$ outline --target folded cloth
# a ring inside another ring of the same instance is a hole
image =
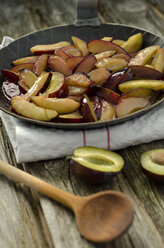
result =
[[[59,158],[72,154],[75,148],[81,146],[94,146],[112,150],[121,149],[130,146],[145,143],[164,138],[164,103],[161,103],[158,107],[153,109],[145,114],[141,116],[117,125],[105,128],[89,130],[63,130],[35,125],[28,122],[25,122],[9,115],[1,111],[1,118],[6,130],[14,151],[18,163],[25,162],[31,162]],[[2,43],[3,46],[11,42],[11,38],[5,37]]]

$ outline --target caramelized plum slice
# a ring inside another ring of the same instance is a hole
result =
[[[154,91],[150,89],[146,88],[137,88],[132,90],[131,90],[121,95],[119,99],[119,102],[123,100],[124,99],[131,97],[135,97],[136,99],[136,97],[143,98],[148,98],[153,95]]]
[[[59,122],[64,123],[81,123],[83,122],[83,118],[78,110],[74,112],[69,114],[59,115],[58,118]]]
[[[13,66],[14,65],[19,65],[25,63],[35,63],[37,60],[39,56],[27,56],[29,57],[25,57],[12,61]]]
[[[112,41],[113,41],[113,37],[108,37],[106,36],[104,37],[100,40],[109,41],[107,42]]]
[[[156,53],[159,48],[159,46],[151,46],[147,47],[141,50],[137,53],[135,57],[130,60],[129,65],[143,65],[147,64],[150,59],[151,59],[154,54],[156,54]]]
[[[130,61],[131,57],[130,55],[126,54],[115,54],[117,55],[113,55],[112,58],[123,59],[127,61],[128,63]]]
[[[11,105],[14,111],[23,116],[33,119],[44,121],[49,121],[54,118],[58,115],[56,111],[55,110],[47,109],[42,108],[37,106],[33,103],[31,103],[25,100],[23,97],[19,96],[16,96],[11,99]]]
[[[54,43],[55,44],[40,45],[33,46],[30,50],[32,53],[37,54],[49,53],[53,53],[55,49],[57,49],[67,46],[71,45],[70,44],[70,42],[64,41],[60,41],[62,42]]]
[[[83,117],[84,121],[87,122],[97,122],[97,117],[94,110],[91,102],[87,95],[84,94],[83,98],[81,100],[80,112]]]
[[[103,103],[102,107],[102,111],[100,121],[105,121],[113,119],[115,116],[115,107],[111,104],[106,101],[103,100],[102,103]]]
[[[27,93],[30,88],[21,80],[19,81],[18,82],[18,83],[20,90],[23,94]]]
[[[110,71],[104,68],[101,68],[93,70],[88,74],[91,80],[91,81],[95,82],[96,85],[100,85],[100,86],[102,85],[107,81],[111,74]]]
[[[67,83],[66,85],[64,75],[58,72],[53,72],[52,75],[49,86],[48,87],[45,92],[46,96],[51,98],[56,97],[65,97],[67,94]]]
[[[113,72],[121,70],[127,66],[128,62],[124,59],[111,57],[112,58],[106,58],[99,61],[95,64],[97,68],[105,68],[110,70],[111,71],[115,71]]]
[[[146,107],[151,103],[147,100],[143,98],[138,98],[132,97],[134,98],[128,98],[120,102],[116,107],[116,114],[118,118],[121,117],[122,117],[126,116],[130,114]]]
[[[15,66],[11,68],[11,71],[18,73],[20,71],[18,70],[25,69],[33,70],[33,68],[35,64],[36,63],[23,63],[25,64],[20,64]]]
[[[152,64],[151,64],[154,68],[162,73],[164,72],[164,50],[163,48],[159,48],[154,58],[153,59]]]
[[[4,69],[1,70],[1,71],[3,75],[5,78],[14,82],[18,82],[19,78],[18,73],[15,72],[10,70]]]
[[[119,85],[119,88],[122,93],[123,91],[123,93],[128,91],[132,89],[141,88],[148,88],[154,90],[160,90],[164,89],[164,81],[160,80],[152,80],[148,79],[145,79],[141,80],[134,80],[126,82],[123,83]]]
[[[73,86],[88,87],[92,82],[89,78],[88,76],[83,73],[75,73],[70,76],[66,78],[66,83],[69,85]]]
[[[22,83],[26,84],[29,88],[31,88],[37,79],[38,77],[31,71],[27,69],[23,69],[19,71],[19,77],[22,82]]]
[[[33,85],[29,90],[27,94],[25,96],[24,94],[24,99],[29,100],[31,100],[29,99],[33,96],[35,96],[39,93],[43,93],[46,89],[48,87],[51,76],[51,73],[46,73],[44,74],[39,77],[38,78]]]
[[[122,157],[115,153],[101,148],[91,147],[79,147],[74,150],[74,153],[70,160],[70,164],[72,173],[80,179],[88,183],[94,184],[103,183],[109,181],[112,177],[116,175],[122,170],[124,163],[124,161]]]
[[[143,35],[140,33],[138,33],[134,35],[129,37],[127,41],[122,44],[121,47],[125,49],[128,53],[132,53],[136,52],[140,49],[141,49],[143,42]]]
[[[33,71],[36,75],[40,76],[43,71],[45,71],[45,70],[47,66],[48,54],[43,54],[40,56],[39,57],[36,62],[34,66]]]
[[[68,85],[68,96],[76,96],[84,94],[86,92],[88,88],[87,87],[83,87],[77,86]]]
[[[120,96],[119,94],[109,89],[99,86],[94,86],[92,89],[93,95],[94,93],[97,97],[98,96],[103,99],[112,104],[117,104]]]
[[[72,74],[72,71],[67,64],[61,57],[57,56],[51,56],[48,60],[48,64],[49,66],[52,71],[56,71],[61,73],[65,75],[66,76],[68,76]]]
[[[70,69],[72,70],[85,58],[81,56],[77,56],[75,57],[71,57],[67,59],[66,58],[66,62]]]
[[[86,57],[76,66],[77,67],[73,70],[76,72],[82,72],[87,74],[92,70],[94,69],[95,64],[97,61],[98,60],[94,57],[96,56],[90,55]]]
[[[77,48],[82,52],[82,56],[88,56],[89,52],[89,50],[88,50],[86,42],[77,37],[73,36],[72,35],[72,39],[76,48]]]
[[[110,50],[114,51],[113,50],[117,52],[118,53],[123,53],[127,54],[127,53],[124,49],[117,45],[111,42],[106,41],[102,40],[93,40],[88,43],[88,48],[91,53],[95,54],[107,51],[112,51]]]
[[[50,109],[54,110],[60,114],[65,114],[73,112],[79,108],[80,104],[77,102],[71,99],[65,98],[48,98],[42,95],[38,95],[40,96],[35,96],[31,97],[32,101],[37,105],[44,108],[49,109]]]
[[[133,76],[137,78],[152,79],[158,79],[162,77],[162,73],[161,73],[157,70],[144,66],[136,65],[132,65],[127,67],[130,68],[132,73],[133,73]]]
[[[70,59],[70,55],[68,55],[61,47],[60,49],[56,49],[55,52],[55,56],[59,56],[60,57],[64,60],[68,59],[69,57]]]
[[[98,61],[102,59],[108,58],[115,54],[117,52],[115,51],[114,51],[110,50],[112,51],[107,51],[96,54],[95,55],[95,56]]]
[[[141,165],[144,172],[147,176],[149,176],[154,179],[160,182],[164,182],[164,149],[153,149],[155,150],[151,150],[144,152],[141,156]]]

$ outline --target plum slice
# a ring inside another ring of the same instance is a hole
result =
[[[56,55],[54,56],[59,56],[60,57],[64,60],[65,60],[70,57],[61,47],[60,49],[56,49],[54,54]]]
[[[88,89],[87,87],[83,87],[77,86],[68,85],[68,96],[76,96],[84,94]]]
[[[124,49],[117,45],[111,42],[106,41],[102,40],[91,40],[88,44],[88,48],[91,53],[95,54],[107,51],[112,51],[110,50],[114,51],[113,50],[117,52],[118,53],[123,53],[127,54],[127,53]]]
[[[106,36],[104,37],[100,40],[109,41],[107,42],[112,41],[113,41],[113,37],[110,37]]]
[[[19,81],[18,82],[18,83],[20,90],[23,94],[27,93],[30,88],[21,80]]]
[[[150,59],[151,59],[154,54],[156,54],[156,53],[159,48],[159,46],[151,46],[147,47],[141,50],[137,53],[135,57],[130,60],[129,65],[143,65],[147,64]]]
[[[80,108],[80,112],[83,117],[84,121],[87,122],[97,122],[97,117],[92,104],[90,100],[87,95],[84,94],[84,95],[81,100]]]
[[[91,80],[91,81],[95,82],[95,85],[100,85],[100,86],[102,85],[107,81],[111,74],[110,71],[104,68],[101,68],[93,70],[88,74]]]
[[[70,76],[66,78],[66,82],[68,85],[77,86],[84,87],[88,87],[92,82],[89,78],[88,76],[83,73],[75,73]]]
[[[36,63],[22,63],[24,64],[20,64],[15,66],[11,68],[11,71],[18,73],[20,71],[18,70],[25,69],[33,70],[33,68],[35,64]]]
[[[38,45],[31,47],[30,51],[35,54],[39,54],[38,55],[40,54],[47,53],[53,53],[55,49],[57,49],[67,46],[71,45],[69,44],[71,43],[66,41],[62,41],[57,43],[52,44],[42,45]]]
[[[97,63],[95,64],[97,68],[105,68],[110,70],[111,71],[115,71],[113,72],[121,70],[126,67],[128,63],[125,59],[119,58],[109,57],[111,58],[107,58],[97,61]]]
[[[15,72],[10,70],[4,69],[1,70],[1,71],[5,78],[14,82],[17,82],[19,79],[18,73]]]
[[[48,58],[48,54],[42,54],[42,56],[41,54],[35,63],[33,70],[33,71],[36,75],[40,76],[42,72],[46,69],[47,65]]]
[[[146,66],[136,65],[132,65],[127,67],[131,70],[131,73],[133,73],[133,77],[137,78],[152,79],[160,79],[162,77],[162,73],[161,72],[157,70]]]
[[[35,73],[27,69],[23,69],[19,71],[19,77],[20,81],[21,81],[25,84],[30,88],[31,88],[37,79],[38,78],[35,74]]]
[[[154,179],[160,182],[164,182],[164,149],[153,149],[155,150],[150,150],[146,152],[144,152],[141,156],[141,165],[144,172],[147,176],[149,176]]]
[[[45,94],[46,96],[51,98],[56,97],[65,97],[67,94],[67,83],[66,85],[64,75],[58,72],[53,72],[52,75],[50,82],[50,83],[47,88],[45,92]]]
[[[162,73],[164,72],[164,50],[163,48],[159,48],[155,56],[152,61],[152,64],[151,64],[154,68]]]
[[[82,72],[87,74],[92,70],[94,69],[95,63],[97,62],[97,58],[96,60],[95,56],[91,55],[84,57],[82,61],[75,67],[74,71],[77,72]]]
[[[70,57],[66,59],[66,62],[70,69],[72,70],[85,58],[82,56],[77,56],[73,57]]]
[[[66,76],[68,76],[72,74],[72,70],[71,70],[66,62],[61,57],[57,56],[52,56],[48,59],[48,63],[49,67],[52,71],[56,71],[61,73],[65,75]]]
[[[146,88],[135,88],[137,89],[133,89],[121,95],[119,99],[119,102],[127,98],[131,97],[146,98],[151,98],[149,97],[153,96],[154,92],[153,90]]]
[[[114,119],[115,115],[115,106],[114,106],[106,101],[103,100],[102,103],[103,104],[102,107],[102,111],[100,119],[100,121],[105,121],[109,120]]]
[[[117,105],[120,95],[114,91],[107,88],[106,88],[99,86],[94,86],[92,89],[93,95],[94,93],[97,97],[98,96],[103,99],[110,103],[115,105],[116,103]]]
[[[121,117],[123,117],[137,111],[146,107],[151,103],[147,100],[143,98],[139,98],[131,97],[132,98],[128,98],[120,102],[116,107],[116,114],[118,118]]]
[[[71,99],[65,98],[48,98],[40,94],[39,96],[35,96],[31,97],[32,101],[37,105],[44,108],[49,109],[50,109],[54,110],[60,114],[65,114],[73,112],[79,108],[80,104],[77,102]]]
[[[59,122],[66,123],[81,123],[83,122],[83,118],[78,110],[72,113],[61,115],[58,116],[58,118]]]
[[[119,85],[119,88],[122,93],[123,91],[123,93],[128,91],[132,89],[139,88],[148,88],[154,90],[160,90],[164,89],[164,81],[162,80],[156,80],[144,79],[142,80],[133,80],[126,82],[123,83]]]
[[[57,116],[58,114],[55,110],[47,109],[42,108],[37,106],[33,103],[31,103],[27,101],[21,96],[14,96],[11,100],[11,105],[14,111],[23,116],[34,119],[44,121],[49,121]]]
[[[95,55],[96,58],[99,62],[99,60],[113,56],[116,52],[117,51],[114,51],[110,50],[112,51],[107,51],[96,54]]]
[[[88,48],[87,47],[87,43],[81,39],[77,37],[73,36],[72,35],[72,39],[76,48],[77,48],[81,51],[83,56],[88,56],[89,52]]]
[[[27,56],[29,57],[25,57],[12,61],[13,66],[14,65],[19,65],[25,63],[35,63],[37,60],[39,56]]]
[[[130,36],[127,41],[122,44],[121,47],[125,49],[128,53],[132,53],[136,52],[142,47],[143,41],[143,35],[141,33],[137,33],[137,34]]]
[[[71,156],[70,160],[70,164],[71,172],[80,179],[87,183],[93,184],[104,183],[108,181],[113,177],[117,175],[122,169],[124,165],[124,161],[122,157],[116,153],[111,151],[100,148],[87,146],[85,147],[79,147],[74,150],[74,152],[73,156]]]

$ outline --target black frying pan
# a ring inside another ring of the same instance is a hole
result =
[[[105,36],[111,36],[117,39],[121,39],[126,40],[130,36],[136,33],[140,32],[143,34],[144,42],[144,47],[152,45],[159,45],[164,47],[164,40],[161,38],[149,32],[133,27],[117,24],[100,24],[97,15],[97,0],[77,0],[77,20],[76,24],[69,25],[63,26],[53,27],[35,32],[24,36],[16,40],[6,47],[0,50],[0,69],[11,69],[11,62],[16,59],[30,55],[30,48],[37,44],[48,44],[58,42],[63,40],[71,42],[71,36],[73,35],[78,37],[86,41],[94,39],[99,39]],[[163,100],[163,98],[154,104],[144,109],[137,112],[131,114],[125,117],[102,122],[90,123],[71,124],[71,123],[66,124],[49,122],[40,121],[27,118],[19,115],[10,111],[10,102],[4,95],[2,91],[2,87],[0,87],[0,109],[11,115],[23,120],[34,123],[56,128],[67,129],[101,128],[102,127],[120,123],[131,119],[145,113],[153,108],[157,108]],[[2,74],[0,74],[0,81],[2,85],[3,79]]]

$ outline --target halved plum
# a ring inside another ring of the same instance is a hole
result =
[[[146,107],[151,103],[147,100],[143,98],[139,98],[131,97],[132,98],[128,98],[121,101],[116,107],[116,115],[118,118],[126,116],[130,114]]]
[[[124,161],[122,157],[116,153],[111,151],[100,148],[94,147],[89,147],[85,146],[87,147],[79,147],[74,150],[74,152],[73,156],[71,156],[70,160],[70,164],[71,172],[76,176],[83,181],[87,183],[93,184],[104,183],[109,181],[121,171],[124,165]]]
[[[154,179],[158,181],[163,183],[164,181],[164,149],[162,148],[160,149],[156,149],[145,152],[141,155],[141,165],[144,172],[147,176],[149,176]]]

